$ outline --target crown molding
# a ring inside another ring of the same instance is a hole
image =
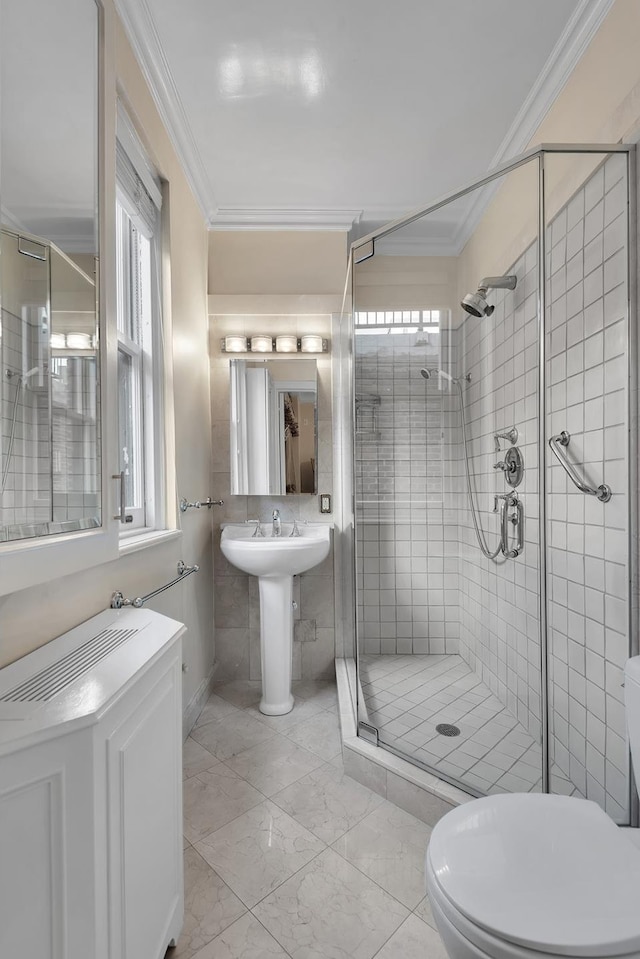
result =
[[[191,187],[211,230],[350,230],[362,217],[362,211],[246,208],[218,208],[212,185],[197,146],[166,58],[146,0],[115,0],[115,5],[160,115]],[[529,143],[613,5],[614,0],[581,0],[562,33],[537,79],[490,163],[490,168],[518,154]],[[491,185],[480,192],[468,215],[451,242],[446,244],[447,252],[460,252],[478,224],[497,186]],[[374,218],[374,211],[366,210],[366,220]]]
[[[573,71],[613,5],[614,0],[581,0],[570,18],[538,77],[489,165],[489,170],[518,155],[530,144],[542,122],[566,84]],[[456,232],[452,242],[459,254],[477,227],[500,184],[499,179],[480,190],[467,216]]]
[[[361,220],[362,210],[247,208],[223,208],[219,209],[209,221],[209,228],[214,231],[271,230],[291,230],[304,231],[318,230],[347,232]]]
[[[146,0],[115,0],[116,8],[163,123],[178,157],[188,182],[207,223],[215,216],[216,206],[214,192],[188,121],[187,116],[172,75],[154,22]]]
[[[496,166],[522,152],[529,145],[547,113],[559,95],[591,41],[614,4],[614,0],[581,0],[568,22],[532,88],[492,160],[490,167]]]

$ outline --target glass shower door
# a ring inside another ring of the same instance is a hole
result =
[[[536,157],[506,175],[375,241],[373,256],[357,264],[354,271],[355,467],[359,708],[360,730],[392,751],[475,794],[542,788],[541,653],[539,638],[538,437],[538,195],[539,163]],[[484,291],[486,310],[478,317],[462,308],[461,300],[476,304],[484,276],[497,282]],[[524,465],[517,487],[509,464],[517,458]],[[497,280],[515,275],[514,283]]]

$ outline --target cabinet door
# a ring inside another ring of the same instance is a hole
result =
[[[107,766],[109,797],[110,956],[114,959],[161,959],[170,941],[177,936],[182,921],[183,899],[181,820],[181,706],[179,661],[174,659],[140,701],[139,692],[130,694],[118,709],[119,716],[127,703],[131,709],[107,740]]]
[[[24,959],[96,959],[94,928],[95,898],[94,871],[94,824],[91,799],[93,795],[91,737],[85,730],[3,756],[0,762],[0,956]]]

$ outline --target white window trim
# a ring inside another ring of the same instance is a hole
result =
[[[149,547],[158,545],[180,539],[182,536],[182,529],[165,529],[163,530],[152,530],[134,531],[130,534],[126,536],[122,536],[119,546],[119,555],[124,555],[142,550]]]
[[[133,526],[121,524],[119,531],[119,553],[133,551],[169,538],[163,534],[175,534],[177,530],[169,528],[166,500],[166,455],[165,426],[167,414],[165,403],[166,388],[164,347],[161,324],[153,321],[150,329],[151,351],[142,350],[142,424],[146,434],[143,440],[145,487],[143,494],[145,503],[144,518],[145,526],[141,525],[135,510],[127,510],[136,517]],[[144,155],[130,124],[123,120],[124,112],[118,109],[118,137],[136,171],[146,186],[150,177],[148,160],[141,167],[140,158]],[[161,244],[165,234],[161,220],[155,238],[132,204],[126,192],[117,183],[116,188],[117,200],[132,220],[136,228],[148,239],[157,239]],[[164,291],[164,277],[154,274],[158,267],[162,272],[163,250],[152,250],[151,263],[152,287],[161,299]],[[133,355],[140,352],[140,345],[131,342],[122,332],[117,332],[117,350]],[[154,202],[161,202],[162,194],[157,189],[155,194],[150,190]],[[132,143],[137,149],[129,151]],[[152,179],[149,185],[154,186]]]

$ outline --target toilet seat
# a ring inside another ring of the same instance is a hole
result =
[[[459,933],[489,955],[521,955],[597,957],[640,955],[640,910],[637,897],[640,886],[640,851],[594,802],[562,796],[514,794],[477,800],[452,810],[433,830],[427,854],[427,875],[436,904]]]

